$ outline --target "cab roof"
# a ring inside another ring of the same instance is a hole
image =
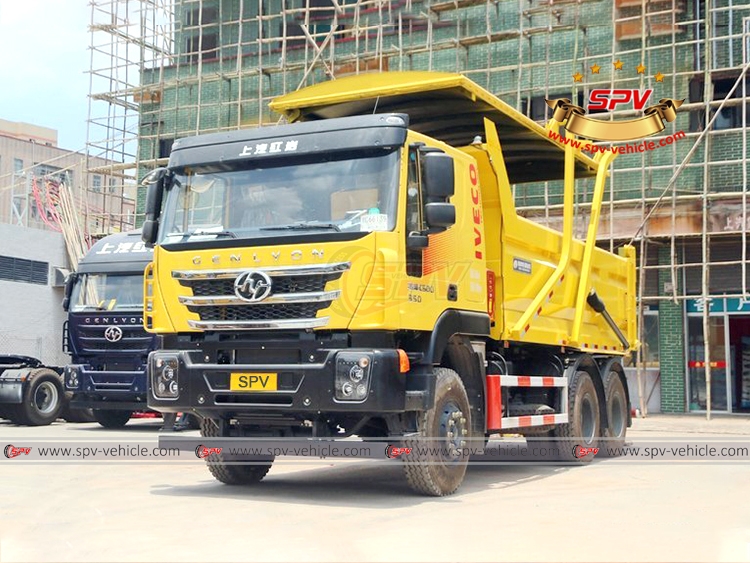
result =
[[[286,116],[289,121],[310,121],[376,113],[402,113],[408,115],[411,129],[456,147],[469,146],[478,135],[484,137],[483,118],[488,118],[496,124],[502,146],[510,182],[516,183],[562,179],[564,175],[564,144],[549,139],[547,130],[492,94],[461,74],[410,71],[363,74],[320,83],[274,99],[270,105],[271,109]],[[593,159],[576,150],[576,177],[594,175],[598,165]]]
[[[141,238],[141,230],[136,230],[127,232],[113,234],[105,237],[96,242],[84,257],[79,262],[77,272],[82,273],[129,273],[142,272],[147,264],[153,260],[153,250],[145,247]]]

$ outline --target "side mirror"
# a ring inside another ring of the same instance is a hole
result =
[[[73,287],[78,278],[78,273],[70,273],[65,281],[64,296],[62,304],[63,310],[67,312],[69,309],[70,304],[70,300],[72,293]]]
[[[148,247],[152,247],[156,241],[164,191],[171,185],[172,173],[166,168],[157,168],[143,178],[140,185],[147,186],[147,195],[145,209],[145,220],[142,227],[142,240]]]
[[[453,204],[439,202],[441,203],[429,203],[425,205],[425,222],[430,229],[443,230],[455,224],[456,218],[455,206]]]
[[[428,247],[429,241],[428,236],[425,235],[418,232],[410,232],[407,238],[406,245],[408,249],[413,250],[420,250]]]
[[[428,152],[421,155],[422,177],[424,191],[428,198],[449,198],[453,196],[455,188],[454,181],[454,163],[453,158],[446,154],[441,152]]]

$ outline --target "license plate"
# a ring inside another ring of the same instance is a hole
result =
[[[230,391],[277,391],[277,373],[230,373]]]

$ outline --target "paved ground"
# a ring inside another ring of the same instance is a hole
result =
[[[20,464],[2,460],[0,488],[0,561],[115,561],[119,560],[228,561],[484,560],[592,561],[750,561],[750,466],[736,463],[628,463],[599,459],[584,467],[512,465],[471,467],[459,493],[442,499],[416,497],[406,488],[398,465],[384,467],[364,460],[333,464],[276,464],[262,484],[254,489],[229,488],[214,481],[199,461],[175,464]],[[635,422],[631,437],[750,436],[750,418],[720,418],[707,422],[700,418],[656,416]],[[137,420],[121,431],[106,431],[91,424],[57,424],[41,428],[18,428],[0,421],[0,445],[26,438],[126,437],[155,442],[158,422]]]

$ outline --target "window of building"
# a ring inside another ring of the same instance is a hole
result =
[[[48,285],[48,280],[49,264],[46,262],[29,260],[7,256],[0,256],[0,280],[4,280],[29,283],[44,285]]]
[[[733,101],[742,98],[742,86],[739,85],[720,112],[711,127],[715,130],[742,128],[743,124],[742,119],[742,104]],[[713,96],[712,101],[723,101],[728,95],[737,80],[738,76],[723,78],[713,78],[712,82]],[[700,78],[693,78],[689,84],[689,101],[692,103],[704,101],[704,81]],[[705,109],[696,109],[690,111],[690,131],[695,132],[704,130],[706,121]],[[711,112],[711,118],[715,115],[717,107],[712,107]],[[750,106],[747,113],[750,114]]]
[[[189,10],[185,12],[185,27],[191,27],[210,24],[218,21],[218,8],[214,6],[212,7],[206,7]]]
[[[14,164],[14,172],[18,174],[22,172],[24,167],[24,165],[23,160],[18,158],[14,158],[13,162]]]
[[[546,103],[546,98],[551,100],[562,98],[571,99],[571,93],[559,93],[555,94],[551,94],[547,97],[543,95],[530,97],[522,99],[521,106],[521,112],[530,118],[535,121],[541,121],[545,122],[552,118],[552,111]],[[584,107],[584,96],[583,92],[578,92],[574,103],[580,107]]]
[[[217,45],[218,43],[218,31],[205,31],[201,34],[186,37],[186,51],[190,62],[196,62],[200,59],[205,60],[217,59],[218,55]]]
[[[158,144],[158,153],[157,158],[168,158],[171,152],[171,149],[175,139],[159,139]]]
[[[117,186],[116,179],[110,176],[109,181],[109,192],[113,194],[117,192]]]
[[[643,366],[649,368],[653,367],[658,368],[660,363],[659,360],[659,322],[658,311],[644,311],[643,322],[642,346],[641,355]]]
[[[99,175],[93,175],[92,182],[92,191],[95,192],[101,192],[102,184],[102,177]]]

